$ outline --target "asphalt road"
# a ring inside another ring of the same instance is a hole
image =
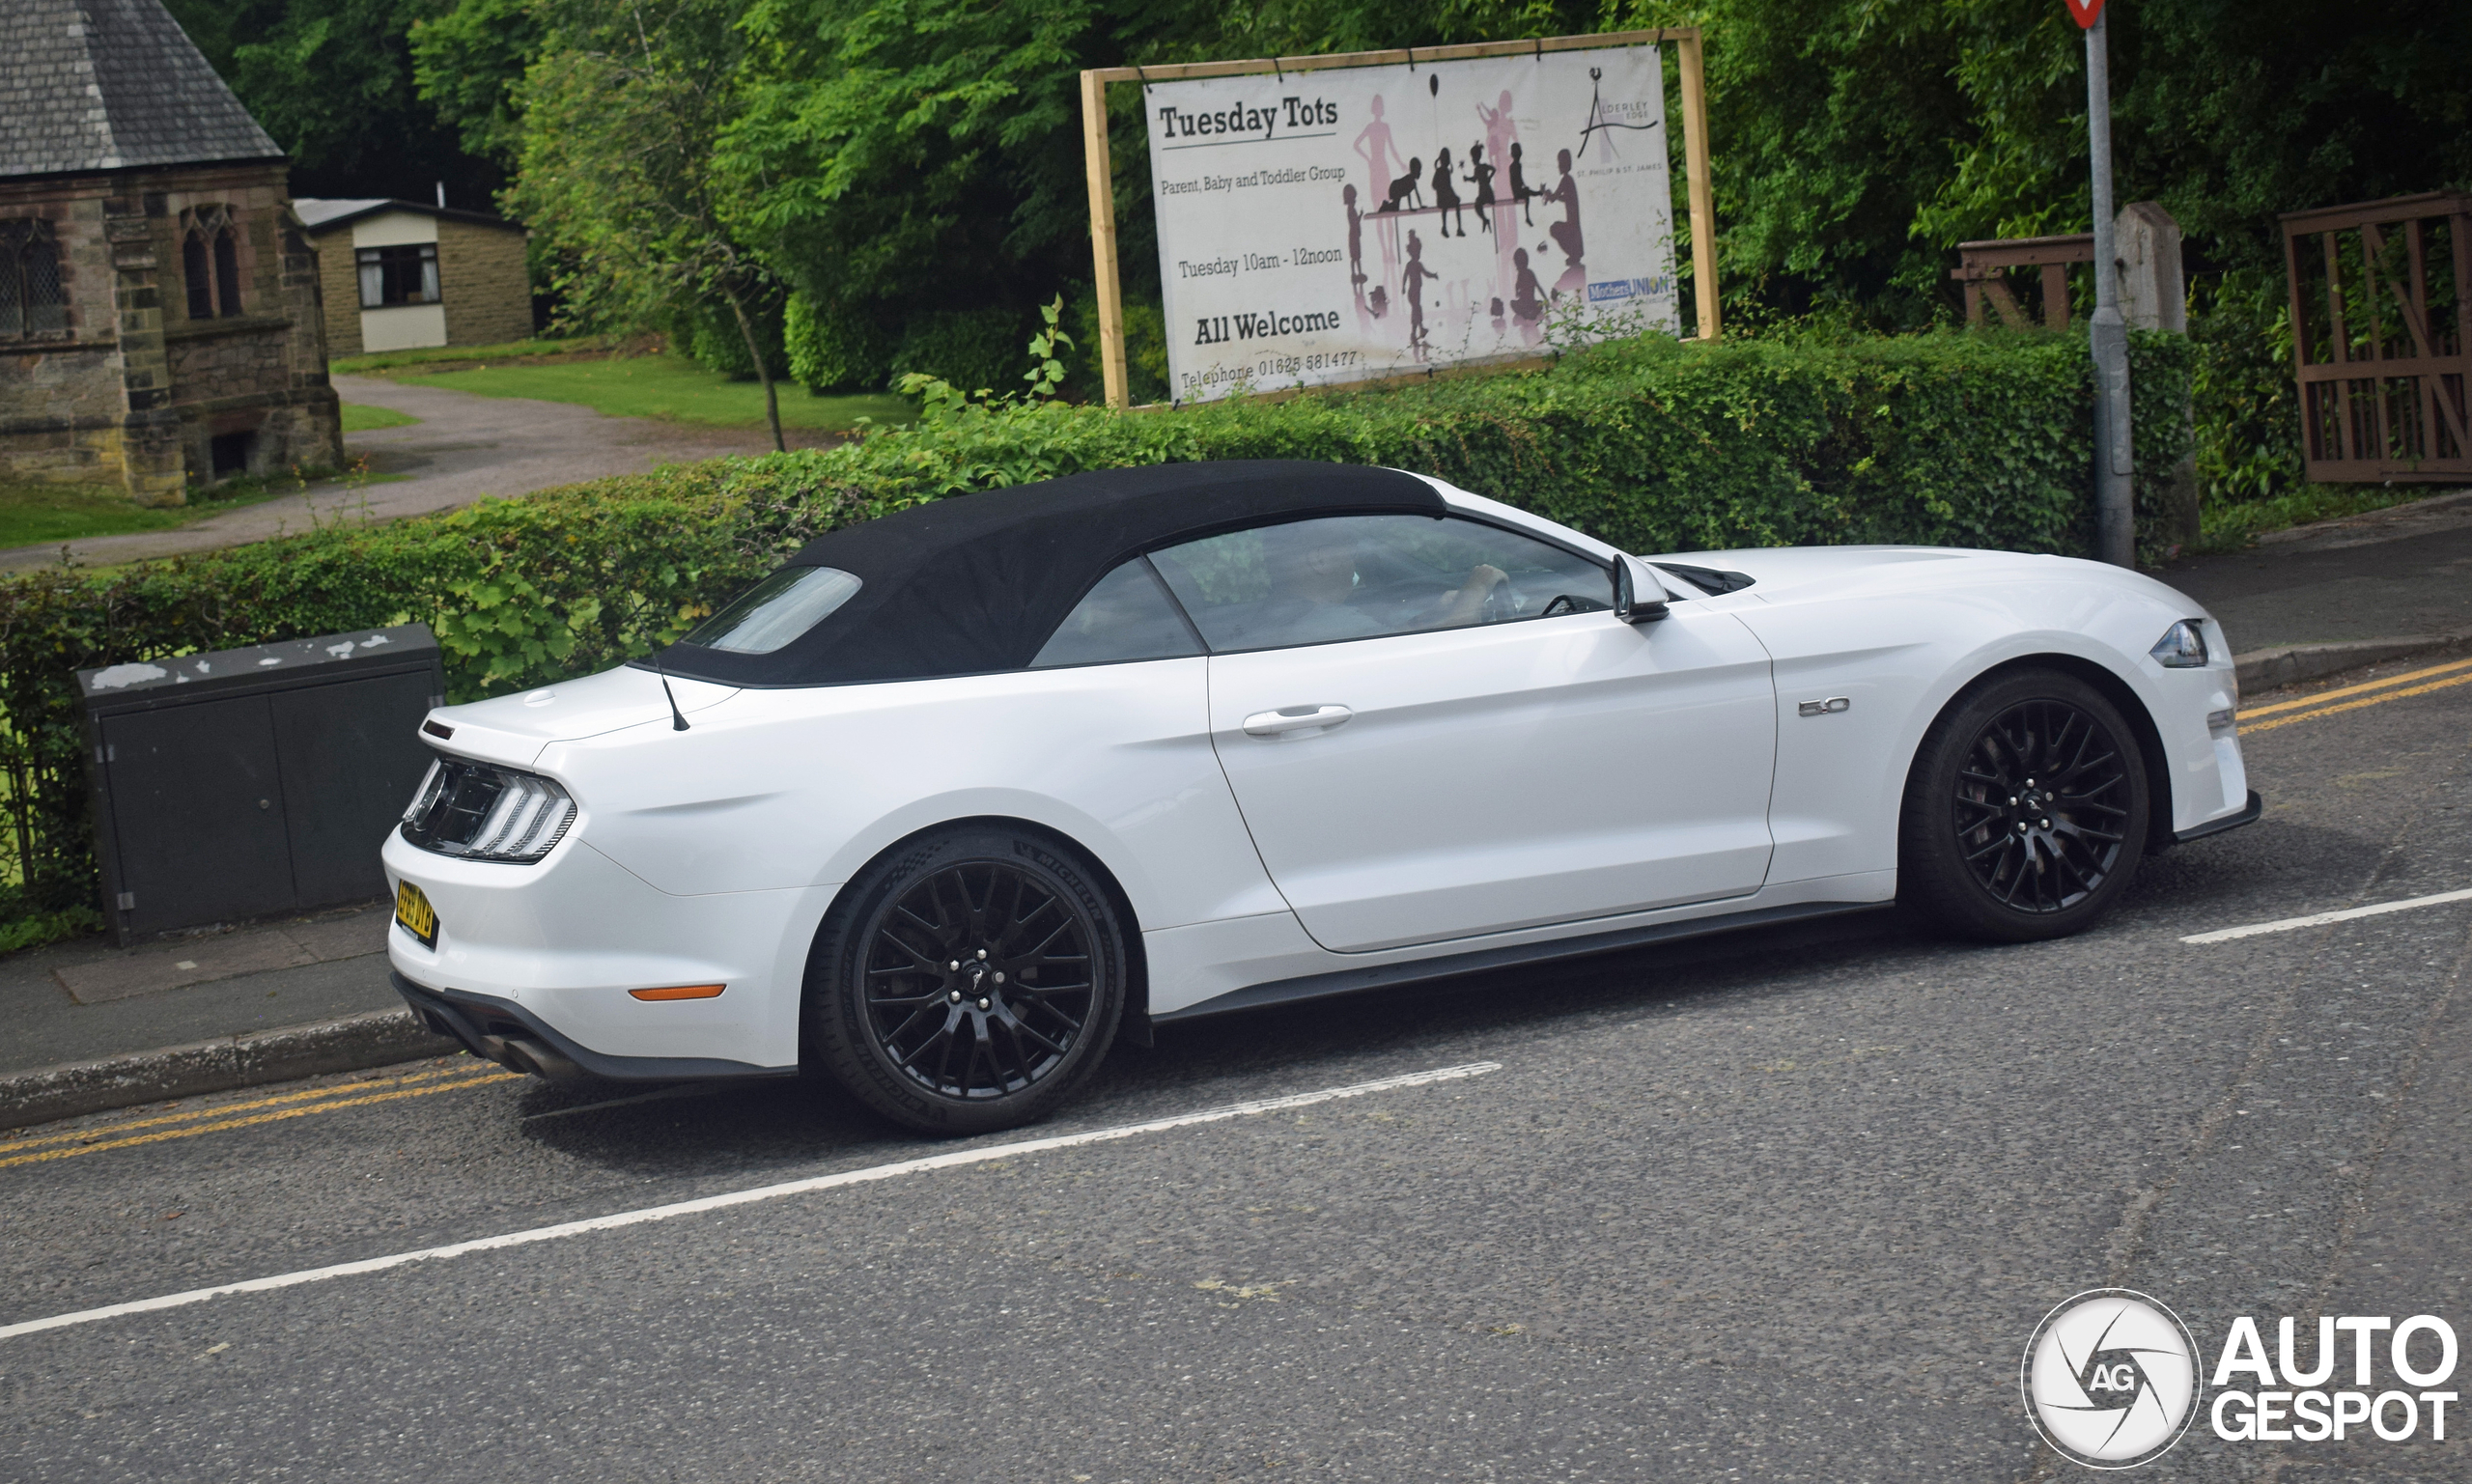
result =
[[[2044,1311],[2081,1289],[2125,1285],[2171,1303],[2211,1356],[2232,1318],[2327,1314],[2448,1317],[2471,1347],[2472,901],[2198,946],[2185,934],[2472,887],[2471,684],[2291,721],[2246,739],[2265,822],[2148,862],[2123,911],[2076,940],[2005,949],[1942,943],[1887,919],[1614,957],[1183,1029],[1117,1054],[1096,1091],[1032,1136],[1095,1130],[1252,1099],[1490,1061],[1500,1070],[0,1338],[0,1478],[78,1480],[2034,1480],[2078,1474],[2037,1442],[2017,1396],[2019,1352]],[[627,1102],[511,1079],[467,1059],[112,1115],[0,1140],[0,1325],[965,1149],[909,1138],[800,1086]],[[2466,1442],[2222,1443],[2203,1421],[2142,1479],[2472,1479]]]

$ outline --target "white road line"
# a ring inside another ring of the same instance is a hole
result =
[[[2178,940],[2190,944],[2208,944],[2249,937],[2296,930],[2353,919],[2468,900],[2472,900],[2472,888],[2346,910],[2328,911],[2304,916],[2248,925],[2183,937]]]
[[[1486,1074],[1501,1069],[1499,1062],[1483,1061],[1344,1086],[1238,1104],[1134,1124],[959,1151],[443,1246],[111,1305],[0,1327],[0,1339],[201,1302],[228,1295],[267,1291],[335,1278],[379,1272],[405,1265],[534,1244],[936,1170],[1015,1158]]]

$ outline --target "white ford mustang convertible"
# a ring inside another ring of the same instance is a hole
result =
[[[1739,550],[1645,559],[1442,482],[1387,468],[1232,462],[1109,471],[937,502],[824,537],[660,655],[586,679],[432,713],[421,731],[438,755],[383,855],[397,892],[394,982],[421,1018],[481,1055],[531,1074],[661,1081],[827,1073],[885,1116],[921,1129],[970,1134],[1036,1118],[1072,1093],[1120,1036],[1248,1007],[1906,902],[1960,935],[2017,941],[2081,930],[2115,903],[2145,854],[2257,819],[2234,729],[2235,674],[2216,623],[2171,588],[2127,571],[2059,557],[1902,546]]]

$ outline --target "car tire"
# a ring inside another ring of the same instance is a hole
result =
[[[1898,899],[1951,933],[1989,941],[2017,942],[2063,937],[2092,925],[2125,892],[2146,849],[2150,804],[2149,782],[2136,734],[2114,704],[2088,682],[2063,671],[2037,668],[2004,672],[1958,695],[1926,731],[1910,771],[1900,818]]]
[[[802,1028],[807,1059],[870,1108],[912,1129],[959,1136],[1014,1127],[1045,1116],[1089,1078],[1112,1043],[1124,1001],[1128,958],[1125,925],[1094,864],[1044,832],[969,824],[934,830],[905,842],[859,872],[838,897],[818,933],[806,973]]]

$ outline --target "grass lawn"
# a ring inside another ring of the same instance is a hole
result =
[[[407,384],[431,385],[487,396],[534,399],[584,405],[605,415],[657,418],[727,427],[762,426],[765,417],[763,388],[754,381],[733,381],[680,355],[656,354],[635,357],[497,365],[426,375],[398,372],[395,378]],[[777,382],[783,426],[824,431],[847,431],[862,416],[885,423],[909,423],[915,414],[909,400],[891,395],[813,397],[793,382]]]
[[[379,352],[333,359],[329,369],[336,375],[366,375],[423,365],[502,361],[524,357],[604,354],[621,346],[618,337],[585,336],[566,339],[538,339],[476,347],[433,347]]]
[[[270,480],[254,477],[233,480],[210,491],[193,490],[185,507],[153,508],[137,506],[110,486],[0,482],[0,548],[51,544],[88,538],[173,528],[226,512],[299,491],[301,486],[288,477]],[[353,477],[358,484],[382,483],[410,478],[402,474],[361,474]]]
[[[417,425],[421,419],[388,408],[345,403],[340,406],[342,432],[348,434],[395,427]]]
[[[12,547],[95,536],[161,529],[179,525],[194,512],[188,509],[155,509],[137,506],[111,487],[98,486],[0,483],[0,547]]]

